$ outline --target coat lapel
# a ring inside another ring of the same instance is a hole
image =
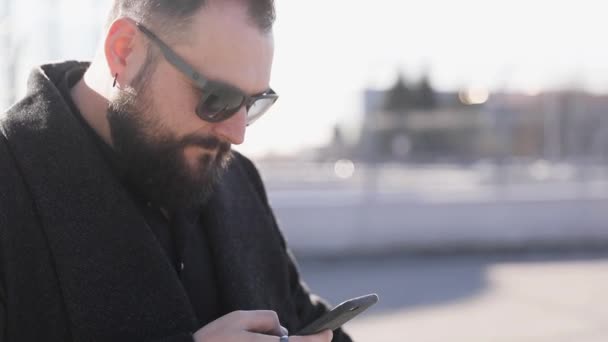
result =
[[[79,122],[72,114],[48,76],[71,65],[55,65],[52,69],[34,72],[28,83],[29,93],[27,98],[11,109],[2,122],[2,127],[33,197],[41,224],[46,234],[71,324],[74,341],[115,341],[152,339],[195,331],[197,327],[193,311],[184,290],[157,240],[126,193],[113,176]]]
[[[288,305],[289,294],[287,274],[287,266],[281,238],[264,198],[254,189],[251,181],[252,175],[247,172],[241,161],[242,157],[237,155],[211,199],[204,209],[201,220],[208,234],[215,263],[218,281],[221,285],[222,302],[225,313],[236,310],[275,310],[282,318],[292,314]]]

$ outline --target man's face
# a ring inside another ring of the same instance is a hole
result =
[[[230,144],[241,144],[244,139],[246,124],[246,113],[244,108],[227,120],[217,123],[209,123],[202,120],[194,112],[201,94],[192,81],[176,69],[159,55],[155,63],[142,68],[129,87],[124,87],[116,98],[112,100],[108,115],[114,148],[128,166],[127,176],[130,182],[150,200],[170,210],[201,205],[211,192],[214,184],[230,160]],[[273,40],[270,34],[261,32],[255,25],[250,24],[246,7],[235,2],[212,1],[195,15],[189,32],[183,44],[177,45],[168,43],[174,51],[205,77],[232,85],[251,95],[268,90],[273,52]],[[163,32],[154,32],[163,39]]]

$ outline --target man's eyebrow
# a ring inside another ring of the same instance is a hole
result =
[[[252,97],[256,96],[260,96],[268,93],[273,90],[270,88],[272,87],[267,87],[264,91],[255,93],[254,94],[250,94],[248,95]]]
[[[251,93],[245,91],[241,88],[237,86],[227,82],[220,80],[207,78],[205,75],[208,81],[212,83],[219,84],[239,90],[244,94],[251,97],[260,96],[272,91],[272,88],[268,85],[263,91]],[[185,75],[182,75],[185,81],[187,81],[194,90],[199,92],[203,91],[196,82],[195,82],[189,77]],[[203,75],[205,74],[200,74]]]
[[[217,80],[212,80],[212,79],[208,81],[210,82],[218,84],[219,84],[237,89],[248,96],[252,97],[259,96],[263,95],[271,91],[272,91],[271,87],[268,87],[264,90],[260,92],[250,93],[245,91],[241,88],[226,82]],[[201,92],[203,91],[194,81],[193,83],[191,79],[187,78],[185,79],[189,81],[189,82],[191,86],[195,91]]]
[[[199,87],[196,83],[189,79],[186,79],[186,81],[190,81],[188,83],[193,91],[197,93],[199,93],[203,92],[203,89]]]

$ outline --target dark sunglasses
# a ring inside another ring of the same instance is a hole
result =
[[[142,32],[159,47],[166,60],[187,77],[201,90],[202,96],[197,105],[195,111],[198,116],[203,120],[214,123],[226,120],[236,113],[244,106],[247,111],[247,125],[250,125],[262,116],[278,99],[278,95],[271,89],[263,93],[251,96],[248,95],[236,87],[217,81],[207,79],[200,74],[173,51],[161,40],[153,33],[140,23],[136,23],[138,29]]]

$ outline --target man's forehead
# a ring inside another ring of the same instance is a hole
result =
[[[242,5],[239,1],[230,1],[220,5],[214,5],[210,3],[202,8],[193,18],[185,46],[180,46],[189,62],[208,78],[226,82],[237,86],[248,93],[254,93],[266,90],[268,86],[272,63],[274,46],[272,32],[264,32],[254,25],[249,18],[246,5]]]

